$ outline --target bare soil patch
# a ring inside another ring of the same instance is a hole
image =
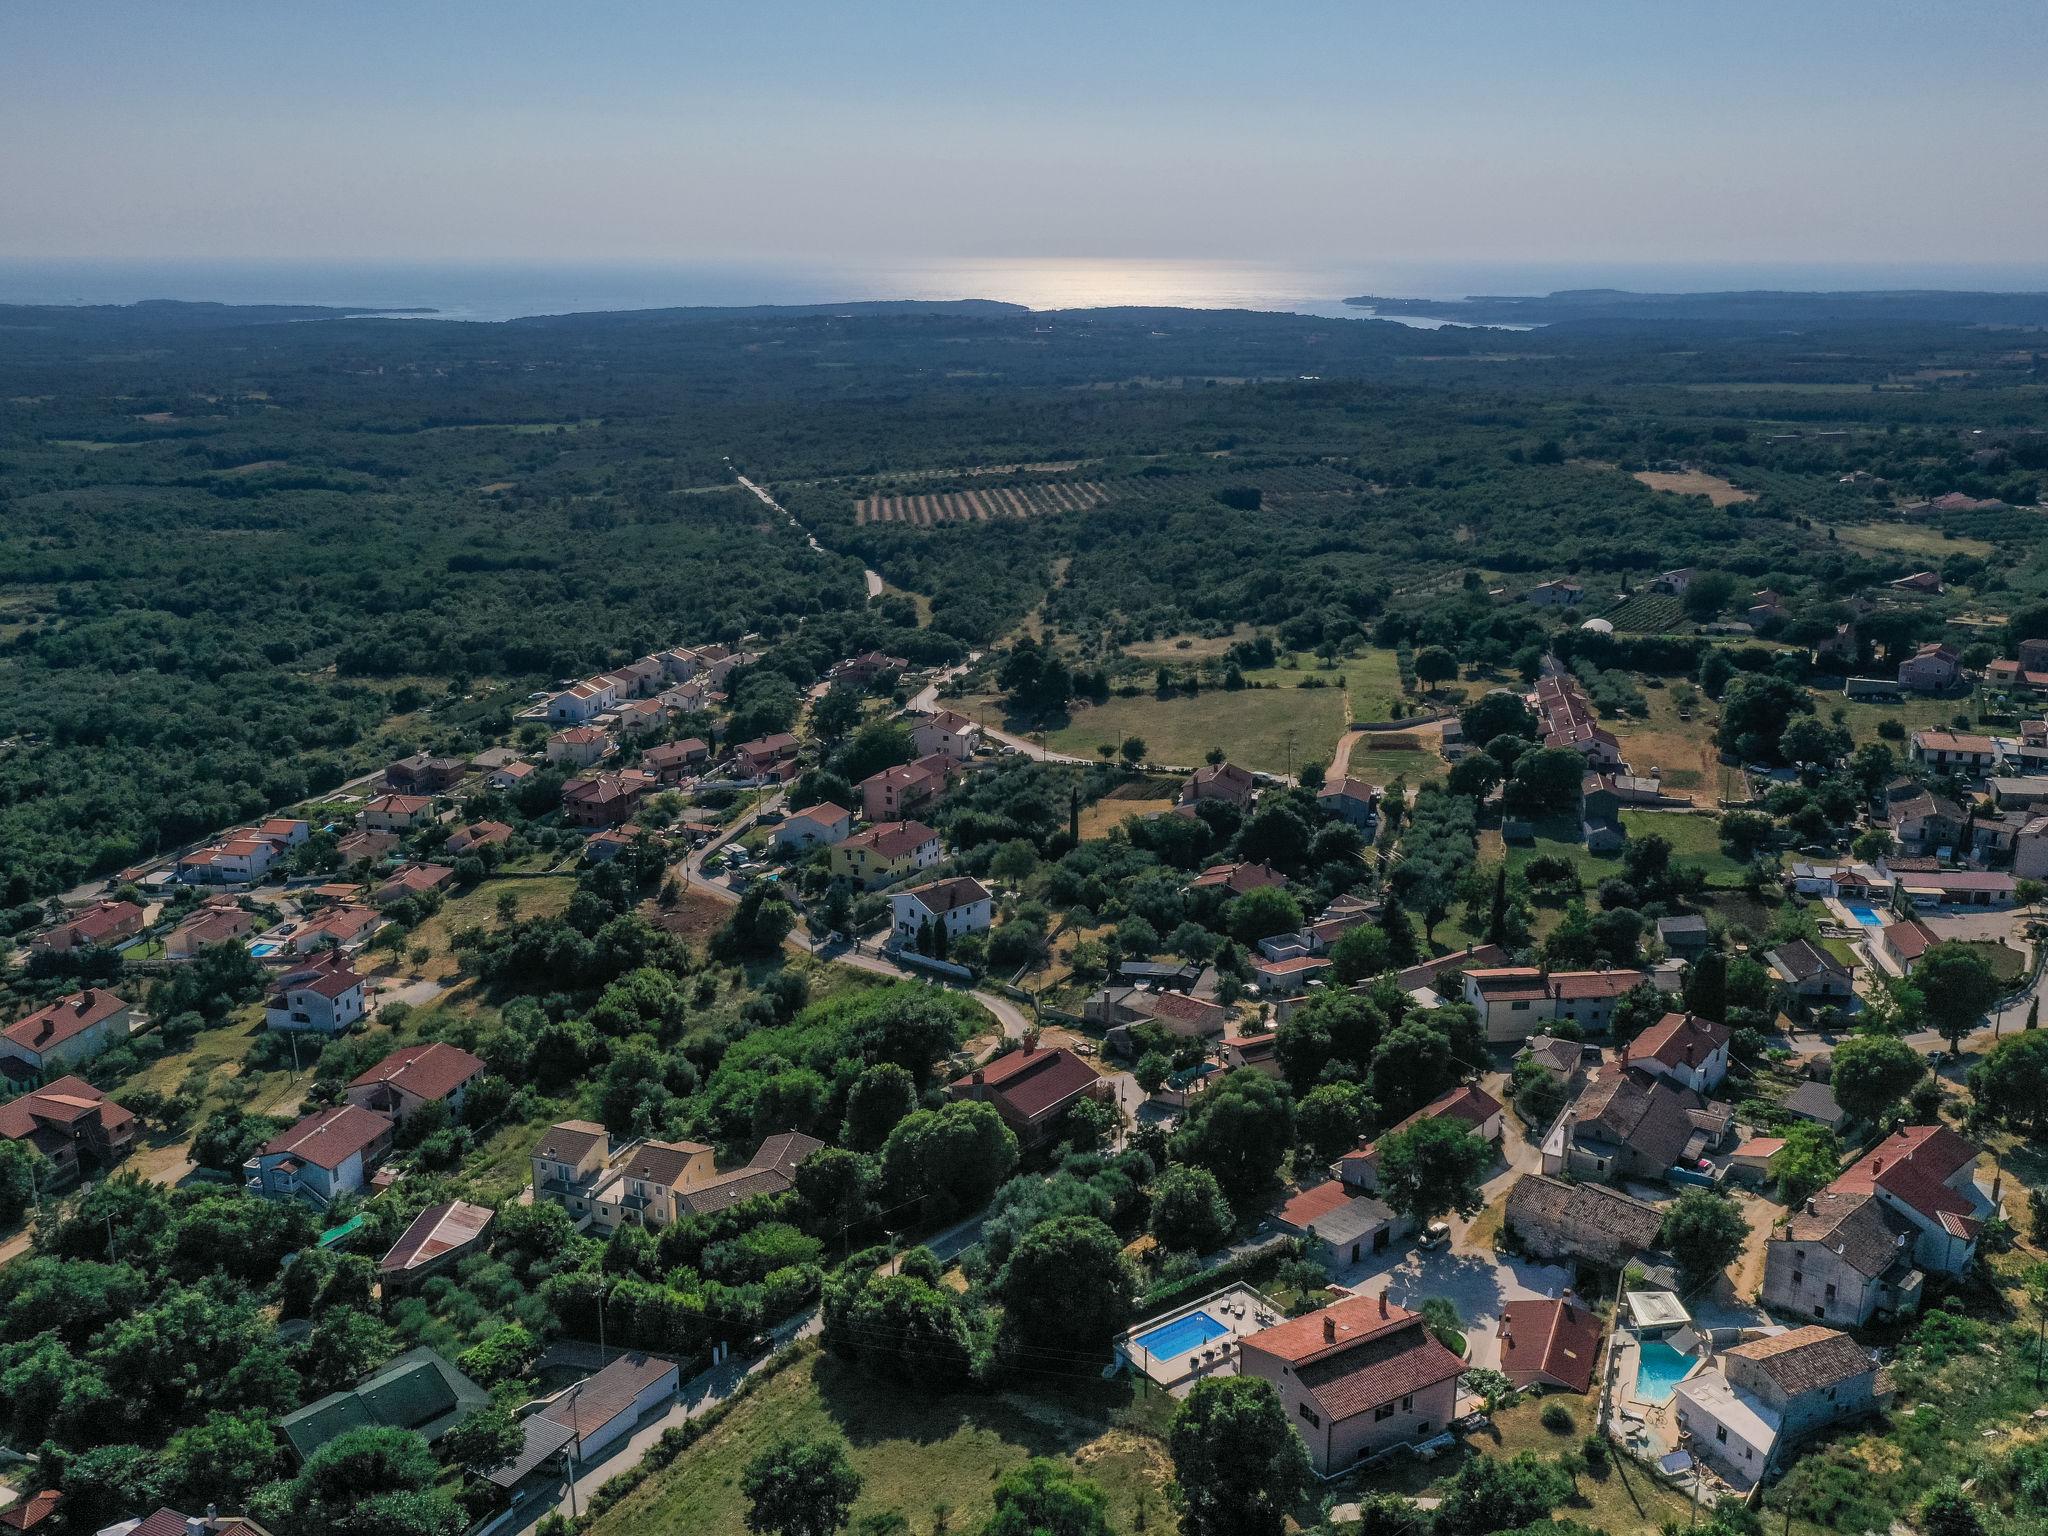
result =
[[[1697,470],[1686,470],[1679,472],[1653,471],[1638,471],[1631,477],[1651,489],[1681,495],[1705,495],[1716,508],[1757,499],[1754,493],[1741,489],[1726,479]]]

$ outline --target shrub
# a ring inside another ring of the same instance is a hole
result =
[[[1576,1421],[1568,1408],[1562,1403],[1554,1401],[1544,1407],[1540,1416],[1540,1421],[1544,1429],[1559,1435],[1567,1435],[1576,1431]]]

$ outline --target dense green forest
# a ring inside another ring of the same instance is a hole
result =
[[[933,660],[1002,637],[1026,612],[1096,644],[1252,622],[1303,648],[1334,642],[1485,584],[1577,572],[1609,588],[1690,562],[1786,593],[1810,630],[1862,588],[1941,561],[1840,532],[1889,519],[1896,504],[1957,491],[2017,508],[1939,515],[1920,528],[1965,536],[1946,603],[2001,609],[2048,588],[2035,503],[2048,452],[2037,334],[1960,315],[1845,307],[1837,315],[1575,320],[1517,333],[1245,313],[1125,310],[1036,315],[1002,305],[882,305],[558,317],[491,325],[344,318],[336,312],[147,304],[126,309],[0,309],[0,905],[14,906],[340,780],[412,745],[484,740],[528,690],[665,645],[761,636],[794,682],[840,647],[891,640]],[[1084,509],[936,523],[862,520],[867,499],[1084,483],[1100,496]],[[1753,498],[1721,506],[1641,485],[1630,472],[1678,463],[1740,484]],[[931,601],[925,635],[901,606],[865,614],[861,564]],[[732,486],[734,468],[770,485],[826,550]],[[1526,625],[1473,608],[1456,626],[1512,651]]]

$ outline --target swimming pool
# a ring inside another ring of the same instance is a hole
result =
[[[1635,1395],[1638,1400],[1653,1404],[1662,1404],[1670,1399],[1676,1386],[1696,1364],[1695,1357],[1681,1353],[1660,1339],[1642,1341],[1639,1348]]]
[[[1874,927],[1883,926],[1885,920],[1866,904],[1844,902],[1845,908],[1860,925]]]
[[[260,959],[273,956],[281,952],[284,947],[282,941],[260,940],[252,943],[249,947],[250,956]]]
[[[1136,1337],[1134,1343],[1155,1358],[1170,1359],[1194,1353],[1211,1340],[1228,1333],[1229,1329],[1205,1312],[1197,1311]]]

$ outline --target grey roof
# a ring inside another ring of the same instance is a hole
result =
[[[1781,973],[1795,982],[1804,981],[1825,973],[1846,977],[1850,973],[1831,953],[1808,940],[1801,938],[1792,940],[1768,952],[1767,958]]]
[[[1794,1089],[1781,1103],[1780,1108],[1791,1115],[1831,1126],[1845,1118],[1845,1114],[1828,1084],[1807,1080]]]
[[[561,1451],[575,1436],[572,1428],[536,1413],[521,1421],[523,1444],[513,1458],[487,1473],[488,1481],[502,1489],[511,1489]]]
[[[1357,1195],[1342,1205],[1316,1218],[1310,1229],[1318,1239],[1339,1247],[1366,1237],[1397,1220],[1397,1213],[1384,1202],[1369,1195]]]
[[[1881,1276],[1911,1253],[1916,1230],[1905,1218],[1892,1213],[1875,1195],[1821,1191],[1788,1220],[1782,1242],[1825,1247],[1865,1276]]]
[[[1543,1174],[1529,1174],[1520,1179],[1510,1192],[1506,1213],[1507,1225],[1525,1237],[1538,1230],[1562,1243],[1571,1251],[1598,1258],[1610,1254],[1632,1255],[1654,1247],[1663,1219],[1657,1208],[1605,1185],[1570,1183]]]
[[[345,1431],[366,1427],[390,1427],[414,1430],[432,1442],[489,1402],[488,1394],[430,1347],[408,1351],[352,1389],[332,1393],[280,1419],[277,1424],[302,1460]]]

